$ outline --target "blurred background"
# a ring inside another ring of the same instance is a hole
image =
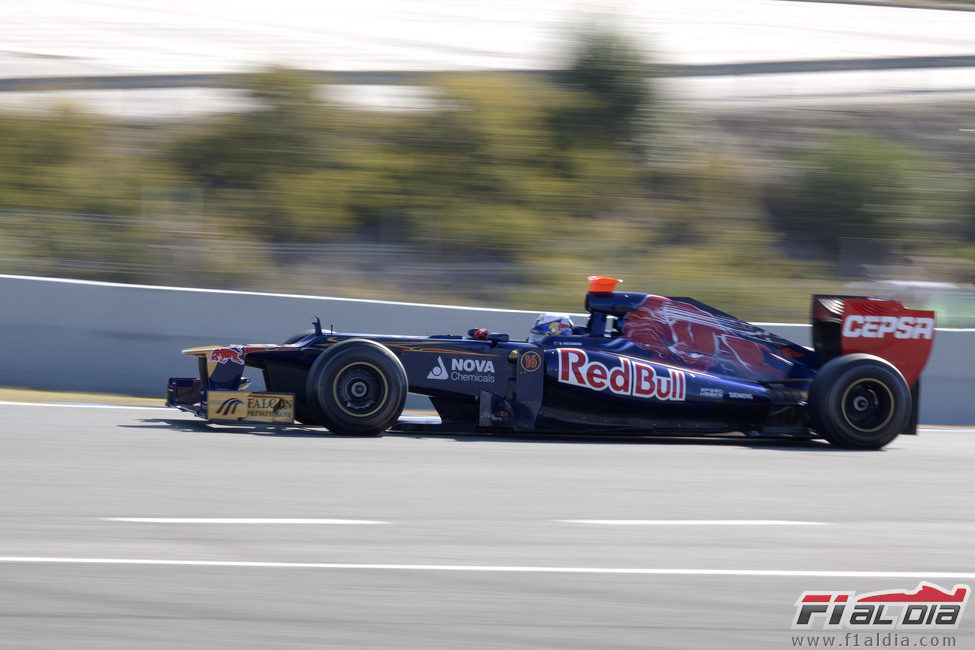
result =
[[[690,295],[749,320],[806,322],[812,292],[850,292],[903,297],[913,305],[937,309],[941,327],[975,327],[975,11],[975,2],[824,3],[783,0],[598,2],[256,2],[5,0],[0,15],[0,273],[149,284],[539,309],[580,310],[585,276],[595,273],[625,278],[624,288],[670,295]]]

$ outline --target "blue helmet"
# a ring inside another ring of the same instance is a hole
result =
[[[574,326],[571,319],[568,314],[545,313],[537,317],[531,329],[531,335],[528,341],[537,343],[549,336],[572,335]]]

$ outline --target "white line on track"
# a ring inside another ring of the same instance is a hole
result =
[[[564,567],[554,566],[437,565],[419,564],[374,564],[293,562],[147,559],[15,556],[0,556],[0,563],[17,564],[70,564],[176,566],[262,568],[337,569],[364,570],[476,572],[598,574],[718,576],[769,577],[891,578],[975,579],[975,572],[939,571],[827,571],[805,570],[717,569]]]
[[[592,520],[556,520],[563,523],[628,526],[710,526],[714,525],[721,526],[768,526],[801,525],[831,525],[826,522],[778,520],[600,520],[596,519]]]
[[[126,409],[157,410],[164,409],[167,407],[161,406],[135,406],[123,405],[101,404],[77,403],[64,403],[34,402],[0,401],[0,406],[20,406],[43,407],[89,408],[102,409]]]
[[[150,406],[124,405],[93,403],[55,402],[31,402],[9,401],[0,400],[0,406],[58,407],[69,408],[119,409],[150,410],[163,410],[175,414],[179,412],[166,406]],[[424,413],[412,413],[405,410],[400,420],[418,422],[439,421],[439,417],[434,412]],[[242,422],[242,424],[256,424],[253,422]]]
[[[379,525],[386,524],[390,522],[371,520],[320,518],[148,518],[126,517],[108,517],[100,519],[108,521],[142,523],[185,524],[297,524],[302,525],[306,524],[313,525]]]

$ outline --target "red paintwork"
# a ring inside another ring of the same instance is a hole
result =
[[[843,354],[868,353],[885,359],[898,368],[911,387],[917,382],[930,354],[934,336],[934,323],[935,313],[931,311],[906,309],[899,301],[872,299],[846,299],[844,303],[841,340]],[[917,331],[910,323],[919,319],[931,319],[930,333]],[[860,320],[871,319],[871,325],[877,325],[876,329],[870,332],[870,336],[864,335],[865,326]],[[885,331],[891,323],[891,319],[897,319],[902,327],[901,331]],[[885,318],[886,322],[877,323],[878,319]],[[861,335],[851,337],[850,332]]]
[[[724,326],[711,314],[687,303],[660,296],[649,295],[638,308],[626,315],[622,334],[643,349],[653,351],[684,367],[706,371],[721,361],[735,366],[748,376],[759,378],[783,378],[786,366],[776,367],[768,363],[774,356],[772,350],[761,344],[740,337]]]

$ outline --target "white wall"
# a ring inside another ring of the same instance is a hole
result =
[[[346,332],[411,334],[462,333],[475,326],[527,335],[536,313],[503,310],[492,310],[287,295],[156,287],[0,275],[0,332],[7,345],[0,349],[0,386],[19,386],[58,390],[79,390],[155,396],[163,395],[167,376],[197,376],[195,361],[180,354],[181,349],[198,345],[281,342],[297,332],[309,329],[313,316],[320,316],[324,327]],[[247,374],[259,378],[259,371],[250,370]]]
[[[168,376],[196,376],[196,364],[179,351],[195,345],[278,342],[306,328],[313,317],[319,315],[326,329],[331,322],[341,332],[413,334],[462,333],[475,326],[511,333],[514,339],[526,336],[537,312],[467,308],[302,296],[144,286],[0,275],[0,330],[5,345],[0,349],[0,386],[11,386],[161,396]],[[975,330],[938,330],[930,362],[922,378],[921,422],[928,424],[973,424],[975,413]],[[808,345],[811,329],[808,325],[772,324],[767,328],[799,344]]]

